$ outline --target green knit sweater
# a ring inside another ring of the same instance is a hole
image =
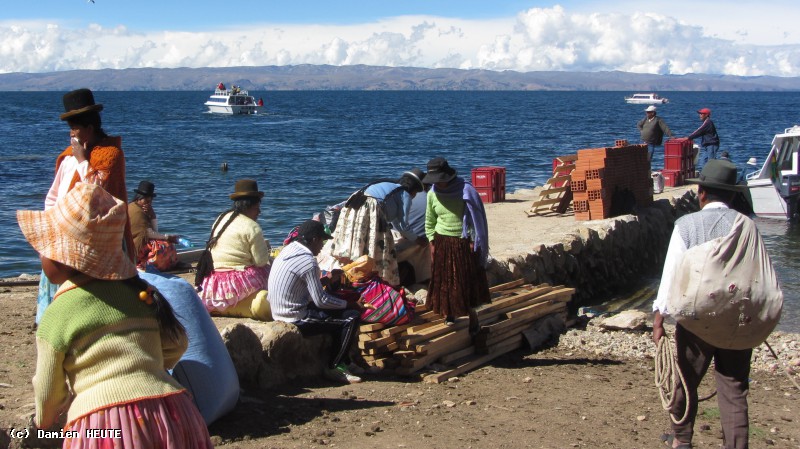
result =
[[[465,202],[461,197],[455,198],[450,198],[440,197],[431,191],[427,196],[427,206],[425,220],[425,229],[426,235],[429,241],[433,241],[435,233],[440,235],[458,237],[462,237],[463,227],[463,216],[465,212]]]
[[[166,396],[182,391],[183,387],[165,371],[176,364],[185,350],[188,342],[185,335],[178,341],[170,340],[160,331],[153,306],[138,300],[138,292],[123,282],[93,280],[79,287],[69,281],[62,285],[54,302],[46,309],[36,333],[38,357],[36,371],[33,381],[36,401],[36,425],[40,428],[50,427],[62,412],[68,408],[68,423],[97,410],[142,399]]]

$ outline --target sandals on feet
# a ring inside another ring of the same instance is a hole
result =
[[[671,448],[673,447],[673,443],[675,439],[674,434],[670,433],[663,433],[660,439],[666,445]],[[675,447],[675,449],[692,449],[691,443],[682,443]]]

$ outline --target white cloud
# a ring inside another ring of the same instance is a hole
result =
[[[0,23],[0,72],[43,72],[76,69],[157,67],[210,67],[311,64],[351,65],[356,64],[399,66],[476,68],[525,71],[546,70],[584,71],[618,70],[651,73],[713,73],[717,74],[797,76],[800,72],[800,44],[747,45],[708,35],[705,29],[663,14],[636,12],[573,13],[557,6],[550,8],[534,8],[521,12],[515,18],[482,21],[423,16],[402,16],[366,24],[342,26],[302,25],[270,25],[229,28],[205,32],[162,32],[142,33],[122,27],[110,28],[94,25],[84,28],[74,28],[52,23]],[[731,36],[745,36],[747,31],[740,27],[731,31]]]

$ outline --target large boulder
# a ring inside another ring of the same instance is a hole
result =
[[[267,389],[299,379],[313,379],[321,376],[330,357],[331,345],[331,338],[326,335],[303,337],[295,325],[279,321],[269,322],[248,321],[231,324],[222,329],[221,334],[236,369],[241,383],[251,388]]]

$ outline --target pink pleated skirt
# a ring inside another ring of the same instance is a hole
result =
[[[243,270],[215,271],[204,279],[200,295],[208,311],[223,311],[258,291],[267,289],[270,265],[261,267],[253,266],[247,267]]]
[[[64,430],[77,432],[75,437],[65,438],[62,448],[67,449],[200,449],[213,448],[206,425],[201,415],[187,393],[184,392],[163,397],[144,399],[99,410],[84,416],[68,424]]]

